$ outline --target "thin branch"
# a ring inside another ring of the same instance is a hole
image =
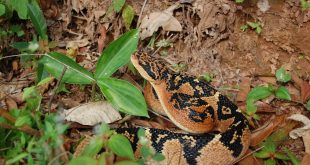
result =
[[[138,21],[136,27],[137,29],[139,27],[141,20],[142,14],[144,10],[145,6],[147,2],[147,0],[145,0],[141,9],[141,10],[139,14]]]
[[[49,114],[51,110],[51,106],[54,96],[56,95],[58,88],[59,90],[60,83],[62,80],[65,73],[67,69],[67,68],[65,65],[60,76],[57,82],[56,87],[55,87],[51,97],[49,100],[48,105],[48,110]]]
[[[26,56],[41,56],[46,54],[16,54],[12,55],[3,57],[0,57],[0,61],[1,60],[9,58],[17,57]]]

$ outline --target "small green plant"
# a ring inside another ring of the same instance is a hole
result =
[[[246,0],[235,0],[236,3],[242,3]]]
[[[278,98],[281,99],[287,100],[291,100],[291,97],[288,90],[283,86],[281,86],[277,88],[271,85],[267,85],[269,86],[258,86],[253,88],[249,93],[246,100],[246,114],[250,116],[257,120],[259,120],[259,116],[256,114],[257,108],[255,104],[256,101],[266,98],[273,94]],[[286,83],[287,82],[291,80],[291,75],[282,68],[281,68],[276,71],[276,77],[278,82]]]
[[[43,69],[52,75],[56,78],[59,78],[66,65],[67,69],[64,74],[61,80],[63,83],[78,84],[86,84],[84,85],[95,83],[98,85],[101,91],[108,101],[111,102],[114,107],[120,111],[133,115],[140,116],[148,116],[145,102],[142,93],[134,86],[126,81],[117,79],[111,77],[114,72],[120,67],[124,65],[129,62],[131,54],[134,52],[137,47],[138,39],[138,30],[132,30],[122,35],[119,39],[112,42],[102,53],[97,63],[95,73],[91,73],[71,59],[63,54],[55,52],[48,53],[48,55],[43,57],[39,62],[42,65]],[[38,77],[43,77],[39,73]]]
[[[309,110],[310,112],[310,98],[307,102],[306,106],[307,110]]]
[[[310,3],[306,0],[300,0],[300,3],[302,11],[303,11],[310,7]]]
[[[242,31],[246,31],[249,27],[254,30],[255,30],[256,33],[259,34],[262,32],[262,26],[260,22],[247,22],[247,24],[241,26],[240,28]]]
[[[164,47],[162,48],[169,47],[173,47],[173,45],[170,41],[165,39],[161,39],[160,41],[156,42],[155,46],[156,44],[156,47]]]
[[[202,76],[201,74],[201,78],[206,81],[209,82],[211,82],[213,80],[214,76],[214,74],[212,73],[205,72]]]

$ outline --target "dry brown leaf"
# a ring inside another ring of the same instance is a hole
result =
[[[237,95],[236,101],[244,102],[246,99],[248,92],[249,94],[250,89],[251,79],[246,77],[244,78],[243,78],[240,84],[240,89]]]
[[[253,131],[251,135],[251,142],[250,146],[255,146],[262,142],[265,139],[273,132],[274,132],[276,127],[281,123],[284,121],[284,115],[280,115],[282,116],[277,116],[274,118],[273,118],[271,122],[267,123],[263,126],[260,126],[262,127],[255,130],[257,131]]]
[[[301,91],[301,98],[303,102],[308,101],[306,100],[310,99],[310,85],[305,81],[302,82]]]
[[[267,112],[272,113],[276,112],[275,108],[274,108],[268,104],[262,101],[258,101],[254,104],[257,106],[257,112]]]
[[[261,76],[257,78],[260,79],[260,80],[265,82],[268,83],[273,84],[271,85],[276,85],[277,83],[276,82],[276,78],[274,77]]]
[[[18,107],[16,102],[15,101],[15,100],[8,96],[6,96],[5,101],[8,111],[9,110],[13,109],[17,109]]]
[[[107,123],[111,123],[113,122],[121,119],[121,116],[118,111],[115,110],[110,103],[102,101],[98,102],[93,102],[84,104],[77,107],[72,108],[64,112],[65,118],[65,120],[79,123],[83,125],[88,125],[93,126],[97,124],[102,122]]]
[[[105,46],[106,42],[105,43],[106,38],[106,34],[107,30],[106,30],[105,26],[101,26],[100,29],[100,37],[99,37],[97,42],[98,44],[98,51],[100,54]]]
[[[141,27],[141,32],[140,36],[142,40],[153,35],[154,32],[158,30],[159,27],[161,27],[166,31],[182,31],[182,27],[179,21],[174,17],[173,16],[173,12],[178,6],[178,4],[176,4],[161,12],[154,12],[149,15],[146,16],[142,19],[140,29]]]
[[[251,155],[247,156],[238,162],[239,165],[263,165],[263,162],[265,162],[261,159],[254,157],[252,153]],[[251,151],[249,148],[245,154],[246,155],[247,155],[254,151]]]
[[[302,165],[309,165],[310,163],[310,154],[306,153],[305,154],[301,162]]]

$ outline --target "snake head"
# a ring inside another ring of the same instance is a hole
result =
[[[144,53],[136,53],[131,56],[131,61],[143,78],[152,83],[154,83],[158,82],[167,78],[168,74],[168,68],[164,65],[164,61],[161,60],[151,56]]]

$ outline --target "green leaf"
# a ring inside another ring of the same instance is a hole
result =
[[[160,153],[156,153],[152,158],[153,158],[153,160],[157,161],[161,161],[165,159],[165,156]]]
[[[28,153],[24,152],[19,154],[13,158],[6,161],[6,164],[8,165],[16,163],[27,156],[28,156]]]
[[[143,116],[148,117],[147,108],[144,98],[141,92],[134,86],[126,81],[112,78],[102,78],[99,80],[97,80],[97,83],[103,93],[107,99],[107,100],[111,102],[115,108],[122,112],[133,115],[138,116]]]
[[[92,157],[96,156],[102,148],[104,144],[104,141],[100,138],[98,137],[92,140],[91,141],[86,147],[83,151],[81,155],[81,156],[85,156]]]
[[[286,83],[287,82],[291,80],[291,76],[290,73],[288,73],[285,69],[281,67],[281,68],[276,71],[276,75],[277,81]]]
[[[100,57],[96,66],[95,78],[98,79],[104,77],[109,77],[120,67],[129,62],[131,54],[136,50],[138,42],[139,36],[138,38],[139,32],[139,31],[134,29],[124,34],[119,38],[108,45],[108,46],[102,53]]]
[[[255,153],[254,154],[255,157],[263,159],[271,157],[270,156],[270,152],[269,152],[265,150],[260,150],[262,151],[259,151]]]
[[[236,3],[243,3],[245,1],[243,0],[235,0]]]
[[[299,161],[298,158],[295,156],[297,155],[295,155],[290,151],[286,148],[285,147],[285,152],[286,152],[290,160],[292,161],[293,165],[301,165],[300,159]]]
[[[118,13],[119,11],[120,13],[120,11],[124,5],[125,4],[125,0],[114,0],[112,1],[114,10]]]
[[[276,165],[276,161],[273,159],[269,159],[265,161],[264,160],[264,165]]]
[[[119,156],[129,158],[133,160],[135,159],[134,156],[133,150],[131,145],[129,141],[124,135],[116,134],[114,135],[112,135],[108,141],[108,146],[111,150],[114,153]]]
[[[119,161],[121,162],[117,162],[113,165],[141,165],[139,163],[132,161]]]
[[[44,69],[54,76],[55,78],[59,79],[59,78],[63,71],[64,66],[63,64],[67,65],[67,69],[63,77],[62,82],[74,84],[91,84],[93,80],[93,74],[88,71],[84,68],[68,57],[63,54],[56,52],[50,52],[52,53],[48,53],[48,56],[44,56],[39,62],[39,63],[44,65]]]
[[[309,99],[306,105],[307,110],[310,110],[310,99]]]
[[[247,30],[248,29],[248,25],[246,24],[247,25],[242,25],[240,28],[243,32]]]
[[[5,6],[2,4],[0,4],[0,16],[4,15],[6,11]]]
[[[286,154],[281,153],[277,152],[278,153],[275,153],[274,157],[275,155],[275,158],[282,160],[290,160]]]
[[[36,89],[36,86],[32,86],[30,87],[24,88],[23,93],[23,100],[25,100],[27,104],[26,105],[26,109],[31,110],[38,110],[40,106],[42,98],[42,97]]]
[[[29,115],[25,115],[23,116],[19,116],[16,120],[14,125],[17,127],[20,127],[24,125],[25,124],[26,124],[30,125],[31,123],[31,117]]]
[[[12,9],[16,11],[20,19],[27,19],[27,15],[28,13],[27,8],[28,0],[9,0],[11,1],[10,4],[12,5]]]
[[[310,3],[306,0],[300,0],[302,11],[303,11],[310,7]]]
[[[266,98],[267,97],[271,95],[272,94],[272,90],[268,87],[262,86],[256,86],[258,87],[253,88],[249,93],[247,97],[247,101],[255,101]]]
[[[47,32],[47,24],[43,14],[37,3],[34,0],[32,4],[28,4],[28,13],[31,20],[34,26],[34,27],[39,35],[43,40],[47,40],[48,39]]]
[[[127,5],[126,4],[122,12],[122,17],[125,24],[126,29],[130,29],[130,26],[134,17],[135,13],[133,8],[131,7],[133,6]]]
[[[39,47],[39,43],[36,41],[32,41],[28,42],[14,42],[11,46],[16,49],[17,49],[21,52],[28,52],[32,53],[36,51],[36,49],[37,51]]]
[[[286,100],[291,100],[291,97],[289,92],[288,89],[283,86],[280,86],[275,92],[275,96],[278,98]]]
[[[21,27],[22,26],[16,25],[12,25],[14,26],[10,26],[12,27],[10,28],[13,33],[16,33],[17,36],[20,37],[24,35],[25,34]]]
[[[68,164],[69,165],[95,165],[97,164],[97,160],[94,159],[90,157],[84,156],[80,156],[72,159],[71,160]]]

